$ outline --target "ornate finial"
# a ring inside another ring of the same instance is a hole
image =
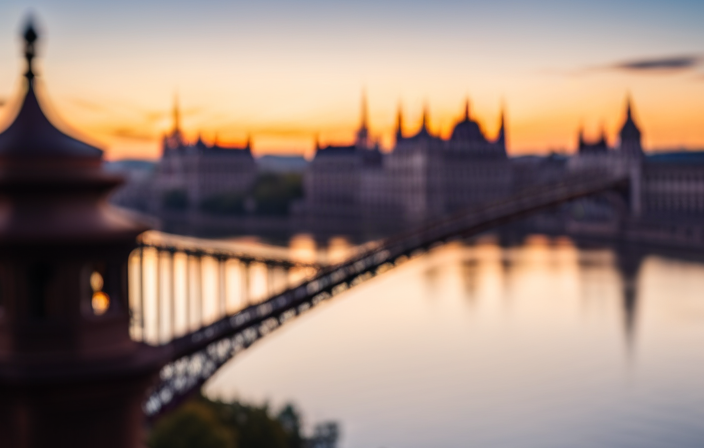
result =
[[[23,36],[25,43],[24,51],[27,64],[27,69],[25,76],[31,84],[35,76],[32,63],[36,54],[35,49],[35,44],[38,38],[37,32],[35,30],[32,19],[30,18],[27,23]]]
[[[469,97],[466,97],[465,102],[465,118],[464,116],[465,121],[469,121],[470,115],[470,104]]]

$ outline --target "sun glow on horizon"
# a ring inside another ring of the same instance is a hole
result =
[[[393,148],[398,104],[403,106],[404,134],[411,135],[418,130],[424,105],[429,107],[431,132],[447,137],[462,116],[465,97],[471,100],[471,114],[491,140],[497,135],[501,108],[505,106],[508,150],[510,155],[574,151],[580,127],[592,139],[604,128],[610,144],[616,144],[626,94],[632,94],[646,149],[704,148],[704,64],[699,56],[704,32],[692,18],[704,10],[703,4],[675,0],[669,5],[640,5],[629,0],[605,1],[554,8],[544,0],[531,0],[531,5],[510,4],[461,3],[451,0],[394,7],[388,2],[327,6],[315,0],[306,0],[299,10],[276,0],[265,0],[266,5],[234,6],[218,0],[208,0],[204,5],[170,4],[171,19],[164,22],[161,9],[154,4],[134,16],[136,5],[129,1],[122,10],[106,5],[80,9],[81,0],[73,0],[75,9],[61,9],[39,0],[44,23],[37,70],[44,86],[45,105],[70,132],[106,150],[106,159],[159,158],[161,136],[172,128],[171,111],[174,92],[178,92],[182,113],[182,128],[187,138],[241,145],[251,137],[254,155],[273,154],[311,155],[317,138],[323,144],[351,144],[360,119],[360,94],[367,90],[371,136],[387,151]],[[5,123],[11,116],[23,69],[15,31],[23,12],[14,0],[0,7],[0,88],[0,120]],[[600,33],[574,26],[598,19],[602,27]],[[242,19],[239,27],[226,26],[234,16]],[[637,18],[625,13],[637,7],[641,13]],[[685,55],[673,62],[672,54]],[[342,7],[350,17],[339,16]]]
[[[316,139],[322,144],[351,144],[359,124],[360,107],[358,98],[346,93],[344,103],[314,110],[304,102],[293,102],[283,106],[271,101],[271,114],[260,101],[255,113],[248,115],[246,101],[228,117],[227,103],[191,104],[184,102],[182,124],[186,140],[195,142],[199,136],[206,142],[241,146],[250,138],[255,156],[268,154],[309,156],[313,155]],[[564,88],[559,89],[550,103],[536,100],[531,93],[514,96],[514,102],[504,98],[507,128],[508,150],[511,155],[557,152],[569,153],[575,150],[578,130],[583,128],[587,139],[595,139],[604,128],[610,144],[616,144],[618,131],[623,121],[625,90],[601,82],[592,93]],[[49,116],[70,133],[105,149],[107,159],[157,159],[160,155],[161,137],[173,127],[170,108],[151,108],[140,111],[115,101],[94,99],[90,102],[60,95],[42,102]],[[634,96],[636,119],[643,130],[646,149],[675,148],[704,148],[704,132],[701,127],[704,93],[704,83],[689,82],[682,85],[664,78],[633,81],[640,85]],[[441,98],[437,101],[416,100],[403,107],[404,135],[412,135],[419,130],[423,105],[429,103],[430,131],[447,139],[462,116],[463,95],[458,94],[456,99]],[[394,93],[377,92],[377,97],[369,95],[369,119],[372,137],[388,152],[394,145],[398,102]],[[480,97],[478,101],[471,101],[472,118],[479,122],[487,138],[492,139],[497,136],[502,99],[492,102]],[[6,100],[0,109],[3,124],[7,125],[16,109],[14,100]],[[660,88],[648,90],[647,84],[661,84]],[[281,109],[290,111],[291,117],[287,117]],[[385,105],[375,99],[385,99]],[[257,102],[250,97],[249,104]]]

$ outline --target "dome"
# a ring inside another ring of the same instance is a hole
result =
[[[469,107],[469,99],[467,99],[465,105],[465,112],[464,119],[456,125],[452,133],[451,138],[452,141],[470,142],[479,142],[486,143],[487,141],[478,123],[474,121],[470,118]]]
[[[456,125],[452,133],[451,138],[452,141],[475,142],[485,142],[487,141],[482,132],[478,123],[470,119],[467,118]]]

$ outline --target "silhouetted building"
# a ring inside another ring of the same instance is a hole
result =
[[[402,129],[403,116],[399,107],[395,147],[390,154],[382,154],[377,147],[362,146],[368,139],[368,127],[366,117],[366,101],[363,100],[362,118],[356,144],[352,146],[319,148],[306,173],[306,195],[305,212],[314,215],[354,216],[363,215],[377,220],[390,219],[421,220],[464,207],[500,198],[509,194],[511,189],[511,170],[505,147],[505,130],[503,116],[497,138],[492,141],[486,137],[479,124],[471,118],[467,100],[463,119],[458,122],[448,140],[431,133],[428,127],[428,112],[424,111],[420,129],[412,136],[404,137]]]
[[[195,143],[189,144],[184,139],[180,128],[178,104],[174,105],[174,127],[170,134],[164,136],[162,146],[162,156],[157,167],[155,180],[156,200],[163,201],[165,195],[180,193],[185,196],[186,208],[198,208],[203,201],[220,194],[243,195],[248,193],[255,181],[257,171],[249,140],[244,147],[225,147],[217,144],[209,145],[205,144],[200,137]]]
[[[318,215],[339,217],[354,216],[359,213],[359,208],[366,195],[364,186],[369,180],[365,174],[370,170],[380,169],[382,161],[382,157],[377,145],[371,145],[367,115],[366,96],[363,96],[362,102],[360,126],[356,134],[355,144],[344,146],[327,145],[322,148],[316,140],[316,154],[306,170],[304,178],[305,200],[304,207],[305,213],[313,213]]]
[[[704,214],[704,152],[675,152],[651,155],[646,157],[643,164],[642,203],[644,215],[651,218],[675,217],[680,219],[689,217],[699,221]]]
[[[592,142],[588,142],[584,137],[583,131],[581,128],[579,132],[579,136],[578,151],[579,155],[605,154],[609,149],[604,129],[602,127],[600,138],[596,141]]]
[[[642,145],[642,137],[641,132],[633,116],[633,110],[631,98],[627,96],[624,121],[619,132],[619,136],[618,145],[613,148],[609,147],[605,131],[602,127],[600,138],[595,141],[587,141],[584,136],[583,130],[580,129],[578,135],[578,157],[593,156],[616,155],[626,157],[633,157],[638,158],[644,156]]]
[[[633,118],[631,99],[629,95],[627,99],[626,112],[626,117],[619,134],[620,139],[618,150],[624,155],[632,157],[642,157],[643,153],[641,137],[641,133]]]
[[[665,242],[678,240],[704,243],[704,230],[700,223],[704,213],[704,152],[674,152],[646,155],[643,151],[641,130],[634,116],[633,105],[630,96],[626,101],[624,122],[619,131],[618,145],[612,149],[600,142],[590,145],[584,143],[580,135],[580,149],[576,157],[572,157],[568,163],[568,173],[589,172],[593,175],[609,172],[625,173],[630,180],[630,193],[627,198],[611,194],[579,200],[573,208],[573,212],[567,219],[569,231],[579,233],[597,233],[617,236],[626,231],[629,238]]]

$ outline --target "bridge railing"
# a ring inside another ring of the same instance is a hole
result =
[[[163,345],[176,338],[205,327],[219,319],[261,302],[309,278],[318,271],[320,265],[238,251],[211,248],[182,246],[163,242],[141,241],[139,247],[131,254],[129,279],[132,339],[155,345]]]

